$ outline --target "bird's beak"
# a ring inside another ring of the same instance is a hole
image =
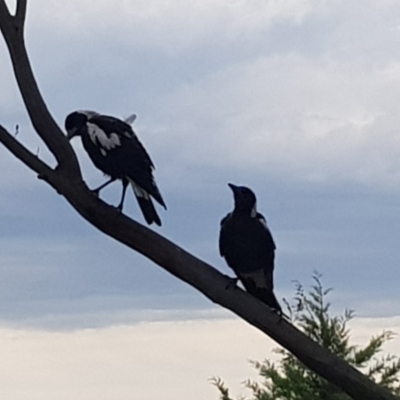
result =
[[[237,193],[238,188],[239,187],[233,184],[229,183],[228,184],[228,185],[235,195],[235,193]]]
[[[67,130],[67,139],[70,140],[75,136],[77,135],[77,128],[75,127],[69,130]]]

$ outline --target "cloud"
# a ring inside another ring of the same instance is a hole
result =
[[[400,151],[398,129],[400,123],[398,111],[394,104],[399,104],[400,83],[399,64],[387,66],[375,70],[358,72],[352,67],[344,68],[294,55],[287,55],[270,58],[263,57],[249,63],[231,67],[204,80],[184,87],[165,99],[161,107],[171,119],[171,132],[175,133],[169,150],[173,153],[173,143],[181,142],[180,151],[176,156],[185,164],[205,165],[210,169],[247,169],[251,171],[300,180],[313,181],[347,181],[370,185],[398,186],[400,178]]]
[[[202,165],[204,174],[244,168],[259,174],[265,172],[293,180],[318,181],[347,181],[370,185],[397,187],[399,176],[397,131],[400,75],[399,59],[394,56],[399,34],[395,17],[396,2],[387,1],[383,6],[370,3],[321,2],[310,0],[279,2],[241,1],[193,2],[152,0],[148,2],[120,2],[116,5],[101,0],[94,9],[90,2],[71,2],[60,7],[57,2],[47,2],[45,7],[33,6],[29,9],[27,34],[32,60],[47,98],[62,122],[64,115],[72,109],[87,106],[118,115],[139,111],[138,133],[154,154],[157,165],[165,165],[168,175],[174,177],[178,185]],[[48,53],[60,55],[49,60]]]
[[[125,43],[138,48],[154,48],[175,55],[185,51],[192,51],[193,47],[209,44],[216,37],[229,41],[240,40],[244,35],[248,36],[264,32],[275,24],[283,21],[288,23],[299,24],[319,3],[313,0],[289,1],[282,3],[271,0],[265,1],[256,0],[248,1],[241,0],[212,2],[211,0],[201,1],[197,0],[190,3],[180,0],[166,2],[159,0],[111,3],[103,0],[96,3],[95,9],[89,1],[72,1],[61,6],[55,1],[46,2],[46,7],[31,7],[30,12],[30,26],[38,32],[38,26],[43,30],[53,30],[56,25],[62,35],[66,34],[72,39],[80,39],[84,35],[83,40],[87,41],[90,36],[88,32],[96,32],[97,42],[85,42],[96,47],[99,43],[109,45],[113,42]]]
[[[259,331],[237,319],[218,318],[183,321],[179,320],[144,322],[138,324],[113,326],[103,329],[87,329],[62,332],[0,328],[0,351],[4,362],[0,377],[0,393],[3,397],[18,400],[26,399],[26,392],[32,400],[84,398],[100,400],[112,398],[116,400],[137,397],[144,400],[165,397],[178,400],[190,398],[194,400],[219,397],[216,390],[210,383],[209,378],[219,375],[231,389],[233,395],[245,394],[242,383],[247,378],[258,378],[249,364],[249,360],[277,359],[277,355],[271,351],[278,346]],[[354,319],[351,324],[352,344],[365,344],[372,335],[377,335],[385,329],[399,330],[400,324],[399,318],[385,319]],[[385,346],[385,352],[399,354],[399,339],[395,338]]]
[[[291,280],[309,277],[315,268],[324,273],[347,307],[360,304],[360,298],[389,300],[398,299],[396,238],[399,171],[399,103],[400,61],[398,55],[398,2],[394,1],[269,1],[121,1],[117,3],[80,1],[39,1],[29,4],[26,41],[38,83],[53,114],[62,127],[66,113],[74,109],[89,108],[123,117],[135,111],[140,116],[134,127],[156,164],[156,180],[167,202],[168,212],[164,212],[162,233],[222,268],[226,268],[217,251],[218,222],[233,206],[226,182],[251,185],[259,197],[260,210],[267,216],[278,244],[277,289],[280,296],[292,290]],[[4,150],[0,148],[0,220],[2,291],[2,318],[12,320],[30,318],[32,325],[47,316],[65,318],[62,324],[76,326],[90,314],[98,327],[103,310],[121,316],[128,308],[144,307],[160,293],[174,305],[189,298],[182,285],[158,270],[106,238],[96,234],[72,212],[70,206]],[[11,67],[5,63],[5,73],[0,75],[2,122],[12,133],[17,122],[20,126],[19,140],[54,165],[54,161],[34,134],[13,81]],[[104,181],[102,174],[93,167],[78,141],[73,142],[90,188]],[[101,194],[109,204],[117,204],[121,186],[116,183]],[[136,204],[129,194],[126,213],[139,218]],[[0,46],[0,59],[8,59],[4,45]],[[117,320],[107,317],[103,326]],[[373,308],[362,302],[365,311]]]
[[[0,380],[0,394],[4,397],[11,397],[16,400],[25,398],[28,391],[31,398],[44,400],[56,397],[61,400],[73,398],[98,399],[122,399],[133,395],[145,399],[152,399],[165,396],[177,399],[190,398],[194,399],[217,396],[217,392],[207,380],[214,375],[224,376],[236,389],[244,377],[254,375],[248,365],[248,357],[259,357],[261,347],[263,356],[268,355],[274,344],[254,329],[236,320],[209,320],[142,323],[130,326],[116,326],[105,329],[62,332],[0,329],[0,349],[7,366],[2,372]],[[231,332],[227,341],[227,330]],[[236,343],[242,343],[239,349]]]

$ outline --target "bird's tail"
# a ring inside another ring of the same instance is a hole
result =
[[[154,222],[156,225],[161,226],[161,221],[157,213],[153,203],[150,196],[147,191],[146,191],[136,184],[132,180],[128,178],[130,183],[132,187],[140,208],[143,214],[145,219],[148,224],[152,224]]]
[[[257,288],[254,294],[253,292],[253,295],[259,299],[271,308],[275,310],[280,314],[282,313],[282,309],[275,296],[273,292],[263,289]]]
[[[272,272],[268,275],[265,270],[258,270],[251,273],[245,274],[240,274],[239,277],[245,288],[249,293],[256,297],[271,308],[277,311],[278,314],[282,314],[282,309],[275,296],[273,291]]]
[[[167,209],[166,205],[156,184],[153,178],[152,185],[152,192],[151,190],[152,195],[156,201],[166,209]]]

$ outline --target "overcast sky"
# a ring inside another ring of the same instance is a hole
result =
[[[294,292],[293,279],[309,285],[314,269],[322,273],[325,285],[335,288],[331,299],[336,309],[351,308],[363,318],[399,316],[400,294],[398,289],[400,205],[400,4],[393,0],[326,0],[174,0],[88,1],[37,0],[28,4],[26,42],[39,86],[51,112],[62,127],[66,114],[79,108],[122,117],[137,113],[134,128],[156,164],[155,177],[169,210],[158,209],[164,226],[153,228],[226,273],[230,273],[217,251],[219,220],[232,209],[233,201],[227,182],[249,186],[257,193],[259,209],[266,217],[278,247],[275,280],[277,298],[290,298]],[[232,323],[231,315],[221,311],[203,297],[150,262],[96,231],[79,217],[64,200],[0,146],[0,314],[0,326],[35,347],[34,331],[46,335],[63,335],[63,347],[88,331],[101,336],[110,348],[136,324],[166,323],[168,333],[185,322],[195,335],[198,325]],[[16,123],[20,125],[18,139],[54,166],[54,161],[31,128],[17,88],[4,42],[0,41],[0,123],[14,133]],[[77,139],[73,140],[87,184],[92,188],[104,181],[103,175],[92,166]],[[131,192],[126,199],[125,213],[143,223],[143,219]],[[117,182],[102,192],[103,199],[117,205],[121,188]],[[171,399],[186,399],[188,394],[171,391]],[[89,383],[84,399],[97,398]],[[204,364],[209,376],[224,373]],[[125,391],[115,393],[114,400],[128,399]],[[166,368],[156,363],[148,370],[157,375],[157,367]],[[44,392],[52,399],[57,390]],[[120,365],[128,369],[128,356]],[[273,342],[262,337],[269,349]],[[213,335],[200,339],[213,341]],[[203,379],[200,384],[210,390]]]

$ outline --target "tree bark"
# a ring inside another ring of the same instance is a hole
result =
[[[9,12],[4,0],[0,0],[0,28],[8,47],[18,85],[28,113],[36,132],[56,159],[57,165],[54,169],[46,164],[17,141],[4,127],[0,126],[0,141],[10,152],[62,195],[83,218],[104,233],[150,259],[170,273],[195,288],[212,301],[228,309],[269,336],[292,353],[307,367],[344,391],[355,400],[400,400],[400,398],[391,394],[387,389],[376,384],[357,370],[313,341],[292,325],[272,311],[265,305],[233,284],[230,279],[212,267],[157,233],[131,219],[105,203],[90,192],[83,180],[75,153],[63,133],[50,114],[41,95],[32,71],[24,42],[24,28],[27,0],[18,0],[15,15]]]

